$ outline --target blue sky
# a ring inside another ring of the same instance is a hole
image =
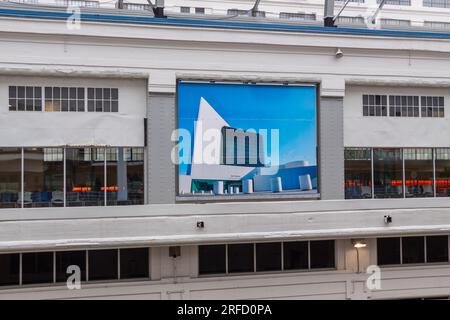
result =
[[[194,122],[197,118],[200,101],[201,97],[205,98],[218,114],[234,128],[247,129],[252,128],[256,130],[263,129],[278,129],[280,137],[280,164],[300,160],[308,160],[311,165],[316,165],[316,147],[317,143],[316,120],[316,88],[312,86],[249,85],[239,84],[183,83],[179,83],[178,88],[178,123],[179,127],[190,131],[192,139],[194,138]],[[189,170],[189,166],[180,165],[180,174],[185,174]],[[268,154],[271,153],[269,142]]]

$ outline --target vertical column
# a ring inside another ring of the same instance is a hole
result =
[[[124,148],[120,147],[121,148],[117,148],[117,179],[118,191],[117,200],[120,201],[124,201],[128,200],[127,179],[127,164],[125,160]]]
[[[343,78],[335,76],[325,76],[322,80],[320,88],[320,92],[318,116],[319,134],[318,144],[319,174],[319,187],[322,200],[345,199],[344,180],[344,108],[345,82]]]
[[[176,179],[176,167],[171,158],[171,152],[176,143],[171,140],[172,133],[175,129],[176,118],[175,93],[151,93],[149,96],[149,102],[147,114],[148,121],[147,136],[148,145],[147,149],[148,157],[147,176],[148,180],[148,198],[150,204],[164,204],[175,203],[176,189],[175,191]]]
[[[344,199],[344,150],[343,127],[343,97],[331,97],[321,96],[320,100],[319,119],[319,149],[320,183],[319,187],[321,195],[321,199],[325,200],[336,199]]]

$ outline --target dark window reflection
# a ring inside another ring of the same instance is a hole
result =
[[[70,148],[66,150],[67,192],[66,196],[67,206],[99,206],[104,205],[105,188],[104,185],[104,148]]]
[[[20,266],[19,268],[20,260],[20,254],[0,254],[0,286],[15,285],[19,285],[19,278]]]
[[[107,150],[107,197],[108,205],[131,205],[144,204],[144,148],[111,148]]]
[[[400,264],[400,238],[377,238],[377,249],[378,265],[387,265]]]
[[[69,266],[79,266],[81,273],[81,281],[85,281],[86,277],[86,251],[69,251],[65,252],[56,252],[56,282],[66,282],[68,278],[71,274],[66,273]]]
[[[436,161],[435,159],[436,177],[436,197],[450,197],[450,148],[439,148],[435,150]]]
[[[307,240],[302,242],[286,242],[283,244],[284,248],[284,253],[283,251],[284,259],[284,269],[287,270],[304,269],[308,269],[308,244]]]
[[[149,248],[134,248],[132,249],[120,249],[120,273],[121,279],[145,278],[149,277]]]
[[[21,148],[0,148],[0,208],[14,208],[21,207]]]
[[[22,280],[23,284],[30,284],[49,283],[53,283],[53,252],[41,252],[39,253],[24,253],[22,256]]]
[[[425,261],[424,252],[425,254],[424,243],[424,237],[403,237],[402,240],[402,258],[404,264],[417,263],[424,263]]]
[[[276,271],[281,270],[281,243],[260,243],[256,244],[256,271]]]
[[[202,246],[199,246],[199,274],[218,274],[226,272],[226,245],[206,245]]]
[[[254,244],[232,244],[228,246],[228,269],[229,273],[252,272],[254,271]]]
[[[31,207],[56,206],[63,206],[64,200],[63,186],[64,182],[64,173],[63,152],[63,148],[26,148],[24,151],[24,207]]]
[[[376,198],[399,198],[403,197],[403,170],[402,149],[373,149],[374,165],[374,192]]]
[[[405,177],[406,197],[434,197],[433,182],[433,163],[432,148],[424,148],[422,149],[404,149],[405,163]]]
[[[448,262],[449,260],[448,236],[426,236],[427,260],[428,263],[444,262]]]
[[[345,151],[345,195],[346,199],[353,199],[370,198],[372,197],[371,174],[371,149],[367,148],[347,148]]]
[[[312,269],[317,268],[335,268],[335,244],[334,240],[326,240],[324,241],[310,241],[310,253],[311,267]]]
[[[89,281],[102,280],[111,280],[118,279],[118,250],[94,250],[88,252],[89,267]]]

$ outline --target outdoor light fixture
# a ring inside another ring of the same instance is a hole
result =
[[[338,48],[335,54],[336,58],[338,58],[338,59],[343,57],[344,55],[343,51],[339,48]]]
[[[367,245],[366,241],[363,239],[353,239],[352,241],[353,247],[357,249],[361,248],[365,248]]]

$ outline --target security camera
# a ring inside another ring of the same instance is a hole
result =
[[[392,223],[392,217],[389,215],[385,215],[384,218],[384,222],[385,224],[389,224]]]
[[[336,58],[342,58],[344,55],[343,51],[339,48],[338,48],[335,54]]]

